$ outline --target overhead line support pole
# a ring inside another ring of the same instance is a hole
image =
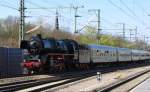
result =
[[[122,25],[122,31],[123,35],[122,33],[122,37],[125,41],[126,36],[125,38],[125,29],[126,31],[125,27],[125,23],[117,23],[121,25]]]
[[[96,11],[98,15],[97,16],[97,21],[94,22],[97,22],[97,44],[100,44],[100,30],[101,32],[100,24],[101,20],[100,22],[100,9],[95,9],[91,10],[88,11]]]
[[[136,25],[135,32],[135,41],[138,40],[137,37],[137,27]]]
[[[125,41],[125,23],[121,24],[123,25],[123,38]]]
[[[77,28],[77,18],[80,17],[82,16],[77,15],[77,12],[79,8],[84,8],[84,6],[79,6],[81,7],[77,6],[75,7],[74,5],[73,8],[75,10],[74,19],[74,32],[75,34],[78,33]]]
[[[24,40],[24,36],[25,28],[25,5],[23,4],[25,4],[24,0],[20,0],[20,6],[19,10],[20,14],[20,21],[19,34],[19,46],[22,39],[23,40]]]
[[[100,9],[98,9],[98,30],[97,28],[98,31],[97,36],[98,44],[100,44],[100,30],[101,32],[100,25]]]
[[[73,6],[74,11],[75,9],[74,20],[74,40],[76,40],[76,34],[78,33],[77,26],[77,18],[82,16],[77,15],[77,12],[79,8],[84,8],[84,6],[79,6],[81,7],[77,6]]]
[[[77,16],[78,18],[77,13],[78,7],[74,7],[75,12],[74,19],[74,33],[78,33],[77,31],[77,27],[76,29],[77,25]]]

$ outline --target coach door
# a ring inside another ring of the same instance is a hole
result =
[[[77,60],[78,60],[79,51],[78,50],[78,45],[76,43],[72,42],[71,43],[72,48],[72,52],[74,55],[74,59]]]

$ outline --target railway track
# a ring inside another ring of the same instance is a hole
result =
[[[38,80],[25,81],[21,82],[17,82],[8,84],[4,84],[0,85],[0,91],[3,92],[7,92],[16,91],[29,88],[32,87],[42,85],[49,83],[50,83],[54,84],[49,87],[53,87],[61,85],[69,82],[74,81],[87,77],[93,76],[97,70],[92,70],[90,71],[86,71],[78,72],[74,73],[66,74],[59,76],[47,78],[42,79]],[[44,86],[43,88],[37,89],[36,88],[36,92],[37,90],[41,90],[46,89]],[[60,84],[59,81],[62,81]],[[54,83],[57,82],[57,84]]]
[[[29,92],[27,91],[38,92],[43,91],[49,89],[62,85],[72,82],[80,80],[94,75],[95,74],[90,75],[92,74],[83,76],[82,75],[77,77],[71,78],[70,78],[63,80],[55,82],[49,83],[42,85],[34,87],[31,88],[18,91],[19,92]]]
[[[118,88],[122,86],[123,87],[124,86],[125,87],[124,84],[129,83],[137,78],[141,77],[145,74],[149,73],[150,71],[150,69],[146,69],[146,70],[136,73],[135,74],[122,79],[114,83],[112,83],[109,85],[103,88],[94,90],[93,92],[117,92],[114,90],[118,89],[117,90],[119,89],[121,92],[128,92],[133,88],[136,86],[136,85],[131,88],[128,89],[128,87],[127,89],[126,87],[127,91],[122,91],[120,90],[123,90]],[[145,77],[147,78],[143,79],[144,80],[150,77]],[[140,81],[139,85],[141,83]]]
[[[92,76],[96,74],[96,72],[100,71],[102,73],[106,73],[115,71],[119,69],[120,70],[126,69],[134,67],[138,67],[148,65],[146,64],[139,65],[138,63],[138,65],[134,65],[123,67],[108,67],[100,68],[93,70],[84,71],[80,72],[69,73],[67,74],[63,74],[60,76],[53,77],[49,78],[46,78],[38,80],[25,81],[13,83],[8,84],[0,85],[0,91],[3,92],[20,91],[18,90],[26,92],[29,91],[38,92],[36,91],[41,91],[52,88],[58,86],[68,83],[79,80],[85,78]]]

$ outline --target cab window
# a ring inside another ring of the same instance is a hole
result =
[[[64,42],[62,41],[58,41],[57,44],[58,48],[62,49],[63,50],[67,50],[67,48]]]
[[[52,45],[49,40],[43,40],[44,49],[45,48],[52,48]]]

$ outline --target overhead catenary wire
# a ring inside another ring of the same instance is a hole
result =
[[[49,11],[51,10],[46,8],[48,7],[43,7],[35,3],[28,0],[26,2],[35,6],[39,8],[37,9],[41,9],[45,11],[50,13],[50,12],[54,14],[56,13],[53,11]],[[61,17],[63,17],[67,19],[68,21],[72,20],[73,19],[68,19],[69,18],[61,15]],[[30,9],[29,7],[28,9]]]
[[[63,18],[62,19],[68,22],[69,24],[71,20],[73,24],[73,19],[68,17],[64,17],[66,16],[62,14],[58,16]],[[32,15],[30,16],[28,17],[54,17],[56,16],[48,15]],[[84,24],[79,23],[76,25],[85,26],[85,24]],[[84,22],[84,23],[88,23],[86,22],[88,21]],[[39,9],[38,7],[37,9]],[[85,13],[85,12],[84,11],[84,13]],[[86,11],[86,13],[87,13],[87,12]],[[61,19],[61,18],[60,17],[60,19]]]
[[[37,8],[41,8],[42,10],[45,10],[46,12],[51,12],[49,9],[47,9],[46,7],[42,7],[41,5],[39,5],[33,2],[31,3],[31,1],[28,0],[27,2],[33,5],[34,4],[34,6],[36,6]],[[64,16],[64,15],[61,14],[61,17],[65,18],[68,22],[71,22],[72,20],[72,19]],[[44,14],[43,17],[49,17],[49,16],[45,16]],[[37,17],[37,16],[33,16],[31,15],[33,17]],[[30,8],[28,8],[29,10]],[[42,17],[42,15],[40,15]],[[78,24],[79,26],[80,24]],[[44,0],[45,1],[45,0]],[[28,1],[29,1],[29,2]],[[51,7],[50,8],[51,8]],[[55,7],[54,8],[55,8]],[[52,12],[53,12],[53,11]],[[54,12],[55,13],[55,12]]]
[[[28,8],[28,9],[42,9],[42,10],[45,10],[46,12],[51,12],[49,11],[51,8],[50,9],[46,7],[43,7],[33,2],[32,2],[28,0],[27,2],[37,7],[37,8]],[[67,21],[71,22],[71,21],[73,22],[73,19],[63,16],[62,13],[60,17],[63,17],[63,20],[65,18]],[[65,8],[71,8],[74,9],[73,6],[72,7],[65,7]],[[55,9],[54,7],[53,9]],[[80,25],[80,23],[78,23]],[[48,17],[46,16],[46,17]],[[63,7],[64,8],[64,7]],[[52,11],[53,12],[53,11]]]
[[[109,3],[118,9],[126,15],[132,19],[136,19],[134,17],[130,15],[130,14],[120,7],[111,1],[112,0],[107,0]]]
[[[145,8],[143,8],[141,4],[137,1],[136,2],[136,6],[138,6],[144,13],[145,11],[146,16],[147,15],[149,14]]]
[[[137,20],[147,27],[149,26],[143,21],[144,20],[139,19],[137,15],[131,10],[133,9],[131,9],[121,0],[119,1],[121,2],[124,7],[125,5],[125,7]]]
[[[109,3],[118,9],[123,13],[133,20],[140,23],[141,24],[147,28],[148,28],[150,27],[146,25],[142,22],[136,19],[135,16],[131,15],[123,9],[114,3],[110,0],[107,0]]]
[[[56,9],[57,10],[59,7],[61,10],[62,6],[58,7],[58,8],[54,7],[44,7],[37,4],[28,0],[26,2],[33,5],[37,7],[38,8],[27,8],[31,10],[34,9],[41,9],[45,11],[50,13],[50,12],[54,14],[55,14],[55,11],[51,11],[51,9]],[[68,7],[62,7],[65,8],[70,8]],[[44,0],[44,1],[45,1],[46,0]]]
[[[111,25],[111,26],[115,26],[113,25],[115,24],[106,19],[102,18],[100,19],[103,20],[102,23],[104,22]]]
[[[55,2],[56,5],[60,7],[57,7],[57,10],[60,9],[58,10],[63,9],[66,7],[62,6],[60,6],[62,5],[55,0],[52,1]],[[50,5],[48,4],[53,2],[51,1],[45,0],[42,0],[45,4]],[[70,15],[71,13],[71,9],[73,6],[74,5],[70,4],[71,5],[65,8],[69,8],[70,6]],[[51,8],[56,9],[56,7],[47,7],[48,10],[50,8],[53,9]],[[46,8],[45,7],[45,9],[46,9]]]
[[[47,0],[42,0],[43,2],[47,4],[52,2],[51,0],[50,2]],[[54,4],[60,5],[60,3],[59,3],[55,0],[52,1],[56,3]]]
[[[94,17],[95,16],[91,16],[85,23],[87,23],[81,26],[83,26],[79,31],[78,29],[79,32],[83,30],[85,28],[91,23],[88,22],[92,22],[91,21]]]
[[[45,7],[44,7],[33,2],[28,0],[26,0],[26,2],[33,5],[42,9],[47,12],[53,12],[55,15],[55,12],[54,11],[46,10]],[[28,7],[28,9],[29,9],[29,8]]]
[[[17,7],[18,7],[19,3],[17,4],[15,3],[19,1],[19,0],[13,3],[14,0],[13,1],[9,0],[1,0],[0,2],[5,4]],[[18,6],[16,6],[16,5],[17,5]]]
[[[36,8],[27,8],[30,9],[41,9],[49,12],[50,9],[55,9],[55,7],[43,7],[28,0],[27,2],[31,4],[35,4],[33,5],[38,7]],[[74,20],[73,19],[66,17],[65,16],[61,14],[61,17],[65,18],[66,20],[70,22]],[[48,1],[47,0],[43,0],[43,2],[48,3]],[[78,23],[78,25],[83,25],[79,23]],[[59,7],[57,8],[59,8],[63,7],[61,6]],[[73,6],[71,7],[70,5],[70,8],[73,8]],[[47,17],[49,16],[45,16],[43,17]],[[66,8],[68,8],[67,6]]]
[[[15,10],[19,11],[17,10],[20,10],[16,8],[9,5],[4,4],[0,3],[0,6],[8,8]]]
[[[126,7],[127,9],[132,15],[136,16],[136,15],[125,3],[121,0],[119,1],[121,2],[124,7],[125,5],[125,9]]]
[[[26,0],[26,2],[35,6],[38,8],[40,8],[45,11],[51,13],[53,13],[55,16],[55,12],[54,11],[50,11],[49,8],[47,11],[46,7],[44,7],[35,3],[28,0],[27,2]],[[28,15],[31,17],[38,17],[36,16]],[[71,19],[66,19],[69,21]],[[49,16],[45,16],[43,17],[47,17]],[[50,13],[50,15],[51,15],[51,14]],[[61,16],[62,18],[62,15]]]

